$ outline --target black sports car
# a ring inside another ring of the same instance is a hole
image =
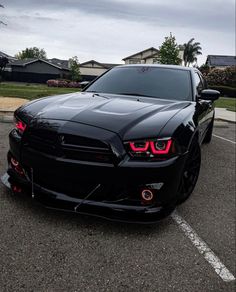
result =
[[[191,194],[197,181],[201,162],[201,153],[200,146],[202,142],[210,142],[212,134],[214,118],[214,102],[219,96],[219,91],[209,90],[200,72],[196,69],[177,66],[149,65],[122,65],[110,70],[84,88],[82,92],[44,98],[30,102],[15,111],[15,127],[10,133],[10,149],[8,155],[9,168],[2,179],[15,192],[29,191],[33,198],[49,207],[99,216],[116,220],[139,222],[154,222],[172,212],[176,205],[185,201]]]

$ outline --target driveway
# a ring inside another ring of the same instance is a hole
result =
[[[225,128],[215,128],[212,144],[202,146],[202,166],[198,183],[192,196],[186,203],[177,208],[177,213],[155,225],[139,225],[115,223],[99,219],[76,215],[45,209],[23,195],[14,196],[0,184],[0,291],[48,291],[52,292],[63,291],[189,291],[193,292],[206,291],[234,291],[235,285],[235,218],[235,125],[230,124]],[[7,136],[12,124],[0,123],[0,174],[3,174],[6,167],[6,155],[8,147]]]

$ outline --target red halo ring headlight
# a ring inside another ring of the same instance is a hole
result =
[[[166,155],[173,154],[175,151],[173,146],[173,141],[170,137],[166,139],[153,139],[147,140],[131,141],[125,144],[128,145],[128,151],[132,157],[148,157],[152,158],[153,157]]]
[[[159,140],[163,143],[163,145],[160,150],[160,147],[158,147],[158,143],[159,141],[156,142],[152,141],[150,142],[151,152],[154,154],[168,154],[172,143],[172,142],[171,138],[170,140],[166,141]]]
[[[129,142],[130,147],[132,151],[137,152],[145,152],[147,151],[149,147],[149,143],[151,142],[147,141],[144,141],[146,142]]]

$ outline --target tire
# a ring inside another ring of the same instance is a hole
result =
[[[205,136],[203,140],[203,143],[206,144],[210,143],[211,142],[213,129],[214,123],[214,117],[213,117],[211,122],[210,123]]]
[[[193,191],[197,182],[200,170],[201,162],[201,151],[199,143],[195,139],[192,143],[189,149],[188,156],[185,163],[179,187],[177,198],[177,205],[179,205],[186,201],[189,198]]]

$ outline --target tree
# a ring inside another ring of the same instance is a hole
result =
[[[9,61],[8,62],[8,58],[4,57],[0,57],[0,81],[1,81],[3,74],[5,68]]]
[[[202,64],[199,68],[198,66],[198,71],[199,69],[201,73],[207,75],[210,71],[210,67],[206,64]]]
[[[80,73],[78,57],[76,56],[75,56],[69,59],[69,65],[71,76],[72,81],[80,81],[81,77]]]
[[[179,65],[181,61],[181,60],[179,57],[179,47],[174,36],[173,37],[171,33],[169,37],[165,37],[165,40],[159,48],[159,53],[158,62],[162,64],[168,64]]]
[[[202,54],[201,49],[202,51],[202,49],[199,42],[193,42],[194,40],[194,38],[191,38],[188,42],[183,45],[184,47],[184,57],[183,55],[184,62],[184,66],[188,66],[193,63],[196,62],[197,62],[197,56]]]
[[[4,23],[4,22],[0,20],[0,24],[6,25],[6,23]],[[0,8],[4,8],[5,7],[1,4],[0,3]]]
[[[27,48],[24,50],[23,50],[14,56],[18,59],[23,59],[34,58],[43,59],[47,59],[47,57],[46,53],[44,49],[42,49],[35,47],[30,47],[32,48]]]

